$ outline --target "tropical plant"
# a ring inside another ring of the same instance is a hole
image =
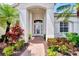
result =
[[[61,6],[60,6],[56,9],[58,12],[62,12],[58,14],[57,19],[61,18],[62,16],[63,21],[68,22],[70,17],[74,15],[71,13],[75,10],[77,10],[77,14],[79,11],[79,3],[77,3],[73,5],[69,4],[65,4]]]
[[[48,49],[48,56],[57,56],[58,51],[57,53],[57,51],[53,51],[50,49]]]
[[[29,35],[29,39],[28,37],[29,41],[32,37],[32,34],[30,32]]]
[[[68,51],[68,49],[66,45],[62,45],[60,46],[59,46],[58,50],[62,52],[63,53],[69,52]]]
[[[66,35],[67,39],[75,45],[79,45],[79,35],[76,33],[67,33]]]
[[[57,42],[56,38],[48,38],[47,42],[49,47],[50,46],[51,46],[57,43]]]
[[[14,8],[10,5],[6,4],[0,4],[0,25],[2,28],[6,28],[7,30],[6,26],[10,26],[12,24],[17,20],[18,20],[18,15],[19,17],[18,10]]]
[[[23,49],[22,48],[24,45],[25,41],[23,40],[18,40],[15,45],[16,49],[17,50]]]
[[[5,47],[3,50],[3,52],[5,56],[9,56],[13,55],[13,50],[12,46],[7,46],[9,47]]]
[[[57,56],[58,52],[58,50],[59,46],[57,45],[53,45],[49,47],[47,53],[48,51],[48,56]]]
[[[58,51],[58,47],[59,49],[58,45],[53,45],[48,48],[49,49],[52,51]]]
[[[6,33],[7,36],[12,39],[12,42],[16,42],[18,38],[19,39],[21,36],[22,34],[23,36],[23,30],[20,26],[19,23],[16,22],[15,26],[11,28],[9,32]]]
[[[19,15],[17,10],[10,5],[6,4],[0,4],[0,26],[6,30],[5,34],[3,35],[6,36],[6,34],[10,29],[10,25],[14,24],[16,21],[17,19],[18,21],[19,16],[18,18]],[[4,38],[5,38],[5,37],[4,36]]]

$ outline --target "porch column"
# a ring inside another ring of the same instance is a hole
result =
[[[23,37],[26,43],[27,41],[28,43],[28,12],[25,7],[21,7],[23,8],[19,8],[20,14],[19,12],[20,16],[20,24],[24,31],[24,37]]]
[[[43,34],[46,35],[46,12],[44,16],[43,26],[44,30],[43,28]]]
[[[30,11],[30,17],[29,21],[30,19],[30,25],[29,23],[30,27],[30,33],[28,34],[32,34],[32,13]]]
[[[46,40],[49,38],[53,38],[54,36],[54,16],[53,7],[52,9],[53,5],[52,7],[47,9],[46,12],[46,18],[47,16],[46,23]]]

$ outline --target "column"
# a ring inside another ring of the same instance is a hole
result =
[[[44,15],[43,25],[43,29],[44,28],[42,32],[44,32],[42,33],[46,35],[46,12]]]
[[[30,27],[30,33],[28,34],[32,34],[32,13],[30,11],[30,17],[29,21],[30,19],[30,25],[29,23]]]
[[[26,43],[28,42],[28,12],[25,7],[21,7],[23,8],[19,8],[20,14],[19,12],[20,16],[20,24],[21,26],[24,30],[24,37],[23,37]]]
[[[46,18],[47,16],[46,23],[46,40],[49,38],[53,38],[54,36],[54,15],[53,8],[50,8],[46,10]],[[53,7],[53,6],[52,5],[52,7]]]

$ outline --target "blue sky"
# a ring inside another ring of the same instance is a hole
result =
[[[62,12],[57,12],[56,8],[62,5],[68,4],[73,5],[76,3],[56,3],[56,5],[54,7],[54,13],[60,13]],[[71,13],[76,13],[76,10],[75,10]]]

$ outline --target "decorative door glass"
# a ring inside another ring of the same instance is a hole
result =
[[[34,34],[38,35],[41,34],[42,34],[42,23],[38,21],[34,23]]]

